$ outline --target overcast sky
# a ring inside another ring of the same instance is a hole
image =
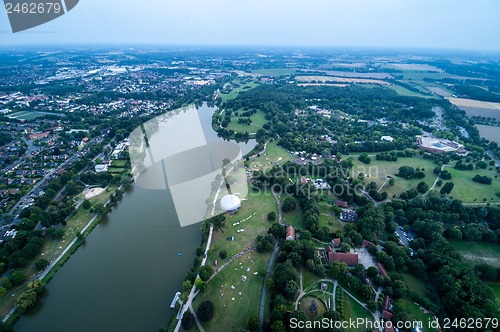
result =
[[[125,44],[252,45],[356,47],[402,47],[487,50],[500,50],[500,0],[176,0],[80,0],[79,4],[64,16],[36,28],[12,34],[4,7],[0,11],[0,44],[5,45],[64,44],[73,43]]]

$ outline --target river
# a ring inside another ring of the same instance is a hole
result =
[[[196,249],[201,243],[200,223],[181,228],[172,203],[172,199],[168,190],[150,190],[132,184],[118,204],[97,226],[87,238],[85,242],[56,274],[46,287],[35,307],[21,317],[14,327],[15,332],[51,332],[148,331],[157,331],[161,325],[166,327],[173,312],[169,307],[174,294],[181,289],[181,285],[185,275],[192,266]],[[202,126],[208,141],[221,141],[211,127],[212,114],[216,109],[203,105],[198,111]],[[249,152],[255,145],[255,141],[251,140],[246,144],[240,144],[243,154]]]

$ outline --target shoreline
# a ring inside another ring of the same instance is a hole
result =
[[[30,282],[39,279],[43,287],[50,282],[55,274],[60,269],[85,241],[86,238],[106,215],[111,211],[112,207],[117,204],[127,189],[134,181],[130,181],[127,185],[120,185],[111,195],[104,205],[106,209],[100,214],[95,214],[91,219],[71,241],[57,258],[52,261],[45,269],[26,281],[16,289],[5,295],[6,296],[15,292],[24,287]],[[2,318],[2,323],[7,325],[8,327],[12,327],[22,315],[17,311],[17,307],[14,305],[10,311]],[[116,199],[113,205],[109,205],[112,196],[117,193],[118,191],[120,194]]]

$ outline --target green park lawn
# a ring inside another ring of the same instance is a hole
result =
[[[341,291],[344,294],[342,294],[344,305],[344,319],[349,320],[349,319],[356,320],[357,318],[361,318],[369,320],[373,320],[373,316],[369,312],[353,299],[349,295],[337,287],[337,292]],[[349,328],[346,330],[350,332],[357,331],[363,331],[367,330],[361,327],[357,328]]]
[[[452,245],[454,249],[458,251],[465,261],[471,265],[475,265],[479,263],[487,263],[496,267],[500,267],[500,244],[495,243],[479,242],[472,242],[457,240],[452,240],[448,242]]]
[[[431,187],[437,176],[433,173],[433,169],[437,166],[432,161],[416,157],[406,158],[401,156],[396,162],[375,160],[375,154],[370,155],[371,163],[367,165],[358,160],[358,155],[352,155],[354,163],[351,176],[356,176],[360,172],[365,174],[364,184],[368,184],[373,181],[377,184],[377,189],[385,183],[388,175],[394,177],[395,183],[391,188],[388,183],[385,186],[380,192],[387,191],[389,198],[395,195],[399,195],[403,192],[412,188],[416,188],[419,182],[423,181]],[[401,166],[410,166],[416,168],[424,168],[425,178],[421,179],[413,179],[409,180],[395,176]]]
[[[403,280],[406,284],[408,286],[409,290],[418,294],[425,295],[429,290],[429,288],[427,284],[420,279],[408,273],[404,273],[403,275],[402,273]]]
[[[112,166],[115,167],[125,167],[125,165],[129,162],[126,160],[113,160],[112,162]]]
[[[301,300],[298,309],[305,313],[305,314],[309,320],[316,320],[321,318],[322,314],[326,312],[327,310],[326,305],[323,301],[323,299],[313,296],[304,296]],[[315,313],[311,311],[311,308],[312,300],[315,300],[317,305],[316,314]]]
[[[263,125],[267,123],[267,121],[265,118],[265,114],[261,111],[257,111],[257,113],[251,115],[250,118],[252,122],[251,124],[242,124],[238,123],[238,119],[243,117],[232,115],[231,120],[226,129],[232,130],[237,132],[241,132],[256,133],[260,129],[261,129]],[[243,112],[240,109],[239,113]]]
[[[270,259],[270,253],[263,254],[255,252],[251,252],[236,259],[232,262],[209,282],[207,291],[198,295],[193,303],[193,307],[196,311],[202,301],[209,300],[214,304],[214,316],[208,323],[201,323],[206,331],[215,331],[222,326],[228,331],[236,331],[241,328],[245,329],[250,317],[259,314],[260,301],[264,279],[260,274],[253,274],[265,269]],[[247,277],[247,281],[242,281],[242,275]],[[235,286],[233,290],[231,286]]]
[[[491,288],[492,288],[494,294],[496,299],[496,303],[499,308],[500,308],[500,283],[487,283],[487,285]]]
[[[404,299],[403,299],[398,302],[402,307],[404,311],[412,315],[418,321],[422,322],[424,330],[427,331],[436,331],[436,329],[432,329],[428,324],[428,322],[432,321],[433,317],[430,313],[426,313],[422,311],[418,305],[411,301]]]
[[[254,82],[250,82],[244,84],[239,87],[234,89],[228,93],[222,93],[220,96],[223,102],[234,99],[238,96],[239,92],[253,88],[259,85],[258,83]]]
[[[264,170],[272,168],[276,164],[283,165],[286,161],[290,161],[295,159],[293,155],[281,147],[277,145],[278,141],[272,141],[267,144],[265,152],[258,157],[252,158],[247,163],[252,171],[255,170]]]
[[[306,289],[316,282],[318,280],[318,276],[315,275],[315,274],[308,270],[304,268],[303,267],[302,272],[303,288]]]
[[[298,201],[296,201],[296,206],[294,210],[286,213],[284,211],[282,214],[282,219],[283,223],[292,225],[292,226],[303,229],[305,228],[304,219],[303,221],[302,213],[301,209],[298,203]],[[283,203],[287,195],[282,194],[278,196],[283,207]]]
[[[500,179],[495,177],[496,173],[487,170],[477,169],[470,171],[465,171],[457,170],[451,167],[445,168],[453,175],[451,180],[455,185],[455,186],[450,195],[454,198],[469,203],[475,202],[480,203],[500,203],[500,197],[496,196],[496,193],[500,192]],[[492,185],[487,185],[472,181],[472,178],[477,174],[489,177],[493,179]]]
[[[127,170],[123,167],[109,167],[108,171],[111,173],[118,173],[120,174],[125,172]]]
[[[274,197],[270,191],[255,192],[249,187],[247,199],[242,201],[240,210],[236,213],[226,219],[226,228],[224,228],[223,233],[219,232],[214,232],[212,242],[211,249],[208,254],[208,262],[212,265],[217,258],[220,264],[223,263],[218,256],[219,252],[223,249],[227,251],[229,258],[244,249],[250,247],[256,243],[256,237],[259,235],[265,235],[272,222],[267,220],[267,214],[273,211],[277,214],[277,206]],[[233,226],[233,224],[249,217],[251,217],[238,225]],[[227,238],[232,236],[236,237],[234,241],[228,241]],[[240,229],[244,229],[244,232],[236,232]]]

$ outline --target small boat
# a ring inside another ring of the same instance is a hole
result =
[[[178,252],[178,256],[181,256],[183,254],[180,252]]]
[[[174,308],[176,303],[179,299],[181,293],[179,292],[177,292],[174,297],[171,303],[170,308],[172,309]]]

